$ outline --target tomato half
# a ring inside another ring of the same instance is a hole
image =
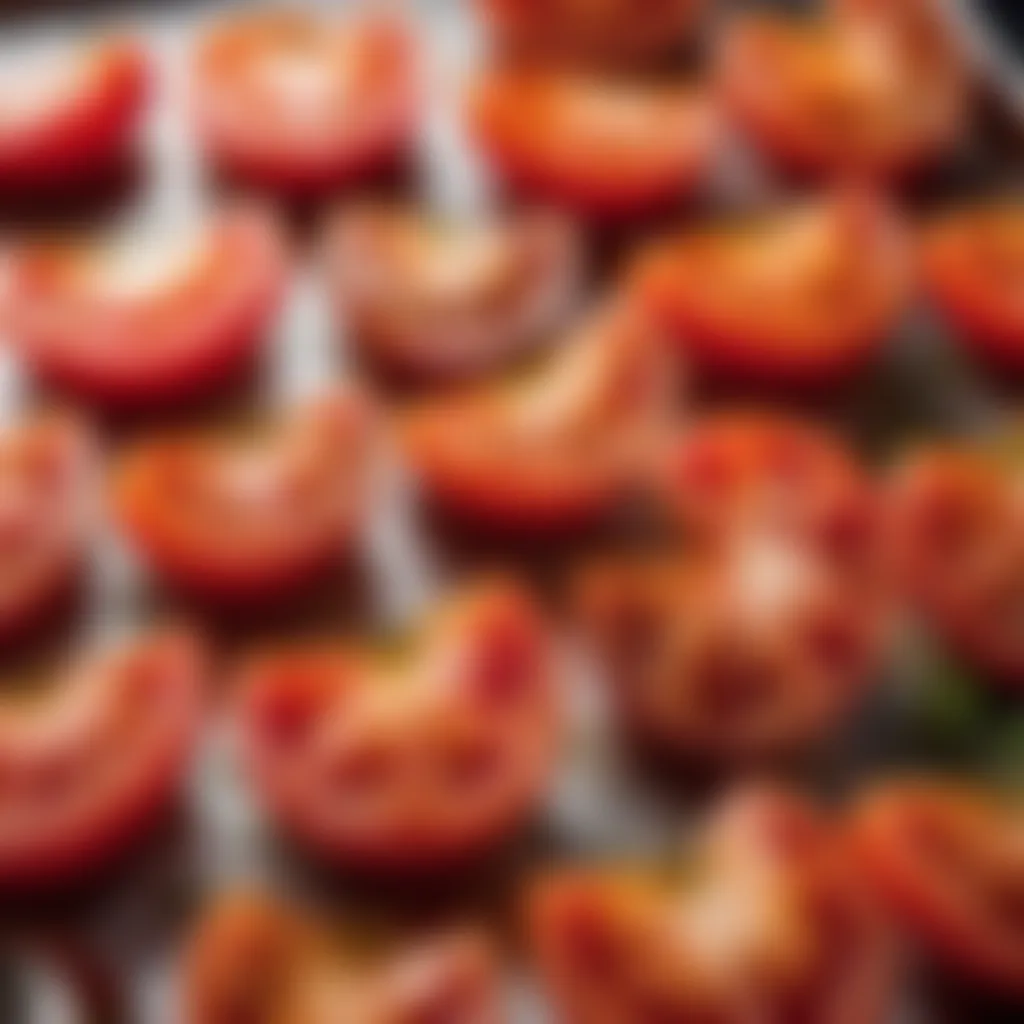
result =
[[[448,867],[492,848],[520,825],[538,803],[551,769],[558,729],[554,671],[546,628],[531,600],[510,582],[482,584],[452,599],[424,629],[423,637],[405,659],[362,649],[302,650],[259,658],[247,673],[241,711],[243,743],[257,789],[284,829],[323,857],[375,872],[416,872]]]
[[[0,887],[13,891],[31,887],[50,887],[78,883],[122,853],[169,807],[184,776],[199,723],[202,695],[202,660],[194,639],[182,633],[155,633],[93,657],[76,666],[60,689],[35,701],[7,699],[0,709]]]
[[[1024,474],[1012,457],[1004,461],[997,456],[957,449],[934,449],[910,458],[897,476],[893,496],[896,542],[907,586],[940,635],[955,651],[997,681],[1015,688],[1024,687]]]
[[[479,386],[465,393],[431,400],[410,414],[403,429],[408,460],[428,498],[460,519],[480,527],[522,534],[556,533],[592,525],[612,511],[634,484],[654,435],[667,414],[670,378],[659,340],[643,317],[627,306],[617,306],[588,319],[543,368],[529,377]]]
[[[524,214],[483,224],[447,223],[407,208],[363,204],[342,214],[329,234],[327,248],[328,273],[340,319],[352,331],[356,342],[375,364],[404,377],[438,379],[462,378],[497,368],[537,344],[560,322],[578,293],[581,261],[580,240],[567,221],[545,213]]]
[[[35,374],[69,392],[105,406],[138,408],[197,397],[222,384],[251,363],[281,299],[286,271],[283,242],[273,221],[261,212],[248,208],[231,211],[217,218],[196,237],[189,237],[172,246],[154,244],[150,247],[47,243],[28,244],[15,251],[10,261],[6,309],[9,331],[18,352]]]
[[[494,956],[487,940],[473,931],[455,931],[418,939],[395,951],[367,954],[366,949],[354,951],[325,924],[292,907],[259,895],[241,894],[221,898],[200,923],[187,957],[182,1024],[332,1024],[348,1020],[369,1024],[499,1024],[503,1019]]]
[[[640,1021],[789,1024],[795,1021],[842,1024],[886,1019],[892,1004],[892,947],[864,891],[856,866],[845,854],[836,832],[794,796],[775,790],[746,790],[728,799],[699,838],[658,868],[617,867],[568,869],[540,883],[529,904],[534,949],[561,1016],[578,1024],[636,1024]]]
[[[223,173],[266,187],[297,193],[315,192],[348,184],[395,163],[411,149],[420,118],[420,86],[415,41],[407,27],[392,17],[371,14],[345,19],[328,19],[304,11],[285,11],[233,15],[211,30],[202,41],[193,64],[193,110],[198,136],[209,160]]]
[[[715,120],[709,98],[690,86],[631,82],[569,70],[500,66],[484,72],[470,93],[469,114],[471,130],[488,160],[513,188],[598,219],[627,219],[656,213],[690,197],[710,173],[717,145]]]
[[[1007,200],[959,210],[940,218],[926,233],[923,248],[923,269],[931,298],[956,331],[973,350],[997,367],[1017,374],[1024,373],[1024,311],[1020,298],[1024,293],[1024,202]]]
[[[924,949],[937,958],[954,975],[966,978],[995,994],[1024,1000],[1024,925],[1022,921],[1022,892],[1024,888],[1024,810],[1019,802],[965,784],[948,781],[919,779],[890,781],[869,792],[857,812],[855,832],[860,861],[890,911]]]
[[[368,406],[356,393],[339,392],[310,403],[264,437],[248,438],[184,435],[144,441],[127,456],[115,479],[114,502],[129,538],[157,573],[182,589],[226,602],[248,604],[292,595],[351,549],[365,516],[368,492],[371,439]]]
[[[714,377],[747,384],[808,389],[833,385],[853,375],[874,357],[898,323],[911,298],[910,259],[900,223],[882,198],[859,190],[848,190],[768,216],[692,231],[656,247],[637,269],[637,286],[655,316],[699,369]]]
[[[42,60],[23,68],[10,68],[0,73],[8,80],[0,104],[0,188],[20,192],[88,184],[112,170],[129,157],[135,145],[150,84],[149,58],[137,41],[129,38],[112,38],[85,45],[52,61]]]
[[[959,144],[966,127],[970,93],[964,61],[942,21],[935,3],[915,1],[879,4],[876,0],[839,0],[827,15],[812,18],[777,12],[742,15],[726,30],[719,56],[723,93],[736,121],[762,151],[785,171],[801,176],[864,176],[877,180],[905,179],[933,166]]]

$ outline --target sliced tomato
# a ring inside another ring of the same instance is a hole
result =
[[[681,350],[704,372],[716,378],[750,384],[808,389],[833,385],[850,377],[872,359],[897,325],[911,298],[910,261],[902,227],[881,197],[859,190],[849,190],[768,216],[689,232],[656,248],[637,270],[637,286],[657,320],[675,337]]]
[[[549,638],[539,612],[527,596],[511,583],[495,580],[455,597],[424,630],[424,637],[403,660],[360,649],[302,650],[259,658],[248,672],[241,709],[241,732],[255,784],[272,814],[287,832],[324,858],[375,872],[405,873],[447,868],[494,847],[525,820],[538,803],[552,766],[558,721]]]
[[[349,1020],[367,1024],[498,1024],[503,1020],[494,955],[486,939],[474,931],[455,931],[418,939],[397,950],[367,955],[366,949],[354,951],[325,924],[289,906],[252,893],[221,897],[200,923],[187,958],[183,1024],[320,1024]]]
[[[939,219],[926,233],[923,248],[923,268],[930,295],[954,329],[973,350],[997,367],[1017,374],[1024,373],[1024,268],[1024,202],[1006,200],[957,210]]]
[[[15,251],[9,265],[7,304],[8,328],[19,353],[36,375],[74,394],[105,406],[139,408],[196,397],[222,384],[252,362],[282,296],[285,274],[284,244],[273,221],[254,208],[244,208],[221,215],[200,234],[172,245],[154,243],[150,248],[50,243],[29,244]]]
[[[970,91],[964,61],[933,0],[900,0],[894,4],[871,0],[839,0],[827,15],[811,18],[775,11],[742,15],[726,30],[720,54],[720,74],[726,100],[737,122],[763,152],[784,170],[799,176],[864,176],[877,180],[905,179],[930,168],[957,146],[966,128]]]
[[[567,869],[548,878],[535,889],[529,907],[533,947],[562,1018],[578,1024],[636,1024],[641,1021],[788,1024],[795,1021],[840,1024],[886,1019],[893,1005],[892,946],[864,890],[856,864],[846,854],[835,831],[796,797],[776,790],[746,790],[728,798],[702,835],[659,868],[616,867]]]
[[[902,779],[883,783],[864,797],[855,820],[856,845],[862,865],[889,910],[923,948],[939,960],[947,971],[973,982],[995,995],[1024,1000],[1024,925],[1021,906],[1024,881],[1024,813],[1020,801],[962,783],[932,779]]]
[[[642,316],[626,306],[618,306],[586,321],[549,363],[533,375],[508,382],[481,385],[469,392],[428,402],[408,416],[404,432],[407,457],[426,495],[442,508],[479,527],[528,534],[561,532],[595,523],[612,511],[634,484],[653,438],[667,412],[670,378],[658,339]]]
[[[0,886],[9,891],[76,884],[117,857],[168,808],[184,776],[199,723],[202,694],[202,661],[194,638],[178,633],[156,633],[134,640],[117,649],[94,656],[72,669],[65,684],[36,701],[8,699],[0,710]]]
[[[534,67],[498,66],[483,73],[470,94],[469,115],[472,131],[487,158],[512,187],[599,219],[627,219],[659,212],[690,197],[710,173],[717,146],[715,120],[709,98],[691,86],[632,82],[575,71]]]
[[[143,442],[127,456],[115,481],[115,502],[127,534],[157,573],[185,590],[230,603],[254,603],[292,595],[351,549],[366,512],[371,444],[369,406],[354,393],[338,392],[302,407],[291,420],[264,437],[171,436]]]
[[[579,292],[581,242],[567,221],[545,213],[525,214],[483,224],[447,223],[407,208],[363,204],[342,214],[328,236],[328,271],[340,318],[354,334],[354,339],[374,363],[404,377],[438,379],[462,378],[497,368],[538,343],[559,324]]]
[[[343,186],[395,163],[411,149],[420,119],[420,85],[415,42],[408,28],[392,17],[372,14],[337,20],[296,10],[233,15],[211,30],[202,41],[193,64],[193,110],[200,141],[210,161],[223,173],[267,187],[303,194]]]
[[[933,449],[909,458],[896,479],[893,496],[896,543],[907,587],[943,638],[960,655],[994,679],[1015,688],[1024,687],[1024,474],[1012,457],[1005,461],[995,455],[954,449]]]
[[[137,41],[129,38],[112,38],[85,45],[51,60],[42,59],[1,73],[8,79],[0,107],[0,188],[19,192],[89,184],[128,158],[135,145],[150,85],[149,58]]]

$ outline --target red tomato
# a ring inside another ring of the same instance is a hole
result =
[[[638,287],[654,315],[698,368],[714,376],[749,384],[802,388],[826,387],[849,377],[871,360],[896,326],[910,298],[909,256],[899,222],[881,198],[854,189],[764,218],[689,232],[660,246],[639,266]]]
[[[896,539],[907,586],[943,638],[964,658],[999,681],[1016,688],[1024,688],[1024,476],[1012,457],[1004,463],[999,458],[965,451],[935,449],[911,458],[898,476],[893,497]]]
[[[14,253],[9,266],[7,305],[8,327],[19,353],[38,376],[87,399],[107,406],[145,408],[154,403],[184,400],[206,392],[236,374],[254,358],[263,333],[279,305],[285,274],[283,242],[272,222],[256,210],[240,209],[223,215],[187,245],[153,247],[149,250],[45,243],[27,245]]]
[[[397,162],[412,146],[420,115],[420,88],[415,41],[406,27],[389,16],[368,15],[346,20],[333,20],[294,10],[235,15],[213,29],[201,43],[194,64],[194,114],[200,141],[212,163],[230,175],[268,187],[302,193],[342,186]]]
[[[92,531],[97,466],[91,438],[80,424],[61,416],[46,416],[0,434],[0,638],[8,639],[40,621],[70,590],[84,561],[86,545]]]
[[[855,1024],[886,1019],[892,1003],[892,947],[864,892],[857,871],[832,830],[795,797],[780,792],[754,790],[731,797],[699,839],[660,870],[628,868],[570,869],[541,883],[529,904],[533,946],[562,1018],[577,1024],[636,1024],[641,1021],[788,1024],[799,1020],[823,1024]]]
[[[864,798],[856,819],[857,849],[861,864],[890,910],[920,944],[954,974],[967,978],[995,994],[1024,1000],[1024,934],[1021,927],[1021,893],[1024,876],[1024,820],[1021,804],[959,783],[925,780],[888,781]]]
[[[444,933],[417,941],[396,952],[368,956],[366,949],[349,950],[333,930],[296,910],[258,895],[223,896],[201,923],[187,959],[183,1024],[327,1024],[338,1020],[372,1024],[500,1024],[504,1018],[500,1010],[498,982],[492,949],[483,937],[470,931]]]
[[[529,534],[566,531],[592,524],[610,513],[630,488],[667,409],[668,376],[658,340],[644,319],[625,306],[618,306],[587,321],[542,370],[524,379],[481,386],[464,394],[436,399],[409,415],[404,431],[408,458],[426,494],[442,508],[479,527]]]
[[[310,404],[266,438],[174,436],[143,442],[127,457],[115,481],[115,503],[127,533],[156,572],[183,589],[229,603],[247,604],[289,596],[339,559],[351,546],[366,512],[371,441],[368,407],[354,394],[340,392]]]
[[[521,824],[537,804],[550,772],[558,734],[554,671],[547,632],[533,603],[511,583],[497,582],[475,588],[451,601],[425,629],[425,637],[406,659],[358,649],[292,651],[259,659],[248,671],[241,712],[243,743],[257,788],[283,828],[326,859],[384,873],[417,872],[449,867],[490,849]]]
[[[57,60],[12,72],[0,106],[0,189],[20,191],[83,185],[110,171],[132,154],[150,84],[149,59],[136,40],[114,38],[85,45]]]
[[[803,177],[861,175],[878,180],[904,179],[932,166],[958,144],[966,127],[969,93],[963,60],[932,2],[924,0],[879,3],[875,0],[833,3],[831,15],[812,19],[774,11],[741,15],[726,32],[720,56],[720,71],[725,97],[737,122],[771,159],[787,171]]]
[[[460,378],[494,369],[534,346],[561,321],[579,290],[581,253],[578,237],[566,221],[540,212],[483,224],[446,224],[409,209],[365,204],[341,214],[328,239],[328,271],[340,318],[353,331],[355,340],[376,364],[405,377],[440,379]]]
[[[940,219],[926,234],[923,250],[924,275],[932,298],[957,332],[982,356],[1000,368],[1019,374],[1024,373],[1024,311],[1020,298],[1024,293],[1024,204],[1016,201],[1004,201],[956,211]]]
[[[689,86],[633,83],[567,70],[500,66],[483,74],[471,92],[469,110],[472,131],[492,165],[515,188],[600,219],[627,219],[657,212],[691,196],[711,171],[717,140],[712,106],[704,95]]]
[[[10,891],[73,884],[110,863],[161,815],[175,796],[187,767],[200,716],[202,676],[201,660],[195,641],[181,633],[152,634],[78,665],[59,691],[36,702],[8,700],[0,710],[0,886]]]

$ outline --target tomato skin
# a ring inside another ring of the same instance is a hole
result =
[[[864,870],[885,906],[918,945],[954,976],[970,981],[987,993],[1016,1000],[1024,999],[1024,944],[1008,916],[1004,929],[997,917],[1000,908],[994,901],[1004,884],[1008,903],[1020,878],[1019,848],[1023,822],[1019,806],[967,784],[943,779],[897,779],[880,784],[863,797],[854,818],[855,846]],[[951,859],[943,864],[943,850]]]
[[[201,146],[211,164],[223,174],[268,189],[298,196],[315,194],[351,184],[393,166],[411,150],[421,119],[421,88],[416,41],[406,25],[392,17],[373,15],[333,23],[296,10],[236,16],[215,27],[200,45],[193,66],[193,118]],[[275,81],[273,63],[295,59],[288,46],[306,50],[304,75],[318,69],[335,82],[322,85],[319,97],[308,92],[302,99],[302,118],[297,117],[286,66]],[[262,104],[260,117],[252,118],[253,104]],[[345,79],[351,67],[355,85]]]
[[[198,643],[189,634],[168,632],[148,635],[87,663],[68,683],[69,689],[51,697],[45,711],[13,705],[0,709],[0,887],[9,892],[60,889],[87,881],[121,855],[162,817],[177,794],[191,756],[200,721],[204,670]],[[46,795],[47,805],[25,803],[26,786]]]

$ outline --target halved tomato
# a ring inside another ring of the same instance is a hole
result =
[[[911,297],[910,256],[899,221],[881,197],[859,190],[844,190],[824,198],[771,215],[689,232],[656,248],[637,268],[637,285],[656,319],[675,337],[680,348],[708,375],[749,384],[803,388],[824,387],[844,380],[868,363],[897,325]]]
[[[366,949],[353,949],[335,930],[292,907],[257,894],[239,894],[221,898],[201,922],[186,961],[182,1024],[335,1024],[342,1021],[383,1024],[501,1024],[499,983],[491,945],[476,931],[458,930],[416,939],[396,951],[367,953]]]
[[[290,596],[350,550],[365,516],[370,479],[370,418],[367,404],[355,393],[337,392],[304,406],[287,422],[265,437],[174,436],[141,442],[125,459],[115,480],[114,497],[122,524],[146,561],[161,575],[182,589],[226,602],[247,604]]]
[[[798,798],[778,790],[744,790],[728,799],[699,838],[659,868],[613,867],[568,869],[541,882],[529,904],[533,946],[562,1018],[578,1024],[636,1024],[641,1021],[787,1024],[797,1021],[840,1024],[886,1019],[893,1006],[893,947],[864,890],[856,865],[843,850],[838,833]]]
[[[201,42],[193,65],[193,108],[197,131],[208,158],[221,172],[267,187],[303,194],[343,186],[396,162],[411,149],[420,117],[420,86],[416,45],[408,28],[392,16],[369,14],[337,20],[294,9],[231,16],[212,29]]]
[[[901,779],[883,783],[864,797],[855,819],[856,848],[864,868],[887,907],[924,950],[936,957],[948,972],[971,981],[995,995],[1024,1000],[1024,912],[1024,808],[1019,800],[964,783],[934,779]]]
[[[356,648],[299,650],[260,658],[248,669],[240,711],[244,750],[256,785],[274,818],[298,840],[325,858],[374,872],[405,873],[447,868],[491,849],[522,824],[540,800],[551,769],[556,746],[558,714],[550,640],[537,607],[514,583],[497,581],[477,586],[451,600],[426,627],[406,659]]]
[[[136,141],[150,85],[149,58],[135,39],[112,38],[87,44],[51,60],[36,60],[23,67],[12,67],[0,73],[7,80],[0,108],[0,188],[19,192],[89,184],[130,157]]]
[[[1024,687],[1024,476],[1017,455],[1002,459],[998,454],[938,448],[910,457],[897,476],[893,496],[896,542],[907,587],[942,637],[960,655],[999,682],[1018,689]]]
[[[0,709],[0,887],[10,891],[78,883],[117,857],[167,810],[183,779],[199,724],[203,678],[202,660],[194,638],[181,633],[153,633],[77,664],[60,689],[35,701],[7,699]]]
[[[197,237],[191,236],[175,244],[103,246],[49,242],[29,244],[13,252],[8,269],[6,310],[9,331],[20,355],[39,377],[91,401],[114,407],[148,408],[153,403],[184,400],[205,393],[235,375],[252,361],[282,296],[285,274],[285,248],[273,220],[255,209],[244,208],[222,214]]]
[[[940,218],[926,233],[923,248],[923,269],[931,298],[970,347],[999,368],[1018,374],[1024,373],[1024,279],[1024,203],[1010,199],[954,211]]]
[[[562,320],[579,291],[581,242],[567,221],[545,213],[529,213],[485,223],[447,223],[407,208],[362,204],[341,214],[327,239],[328,272],[339,315],[363,350],[379,365],[402,376],[435,379],[462,378],[497,368],[541,341]]]
[[[686,85],[634,82],[565,69],[499,65],[483,73],[470,93],[469,111],[471,130],[488,159],[513,188],[597,218],[626,219],[655,213],[689,198],[709,175],[717,146],[715,118],[710,101],[700,90]]]
[[[426,495],[442,508],[479,527],[526,534],[567,531],[595,523],[611,512],[639,477],[653,437],[667,416],[672,378],[658,338],[644,318],[627,305],[617,305],[586,321],[547,365],[531,376],[480,386],[465,393],[432,400],[410,414],[403,429],[408,459]]]
[[[97,475],[96,455],[91,437],[83,425],[62,415],[47,415],[0,433],[0,639],[9,639],[36,623],[68,593],[83,564],[94,521]]]
[[[724,94],[736,120],[761,150],[786,171],[802,176],[865,176],[878,180],[904,179],[931,167],[957,146],[966,129],[970,92],[963,56],[954,44],[933,0],[901,0],[895,3],[870,0],[838,0],[828,15],[810,18],[776,11],[741,15],[725,33],[719,60]]]

